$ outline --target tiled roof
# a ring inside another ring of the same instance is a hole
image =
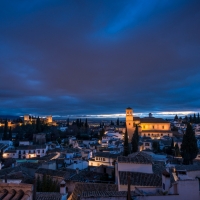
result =
[[[45,149],[46,147],[46,145],[26,145],[22,146],[16,147],[16,150],[30,150],[41,149]]]
[[[79,173],[73,174],[75,175],[71,177],[70,180],[80,182],[86,182],[91,181],[100,180],[100,179],[102,175],[103,174],[91,171],[81,170],[83,171],[79,171]]]
[[[36,195],[36,200],[61,200],[63,195],[57,192],[58,193],[54,192],[37,192]]]
[[[143,133],[172,133],[172,131],[170,130],[166,131],[168,130],[142,130]]]
[[[89,191],[87,192],[82,192],[81,197],[85,198],[90,197],[96,198],[101,197],[127,197],[127,191]],[[136,196],[137,194],[133,191],[131,191],[131,196]]]
[[[167,124],[171,123],[161,118],[147,117],[143,118],[141,118],[140,121],[142,123],[169,123]]]
[[[95,155],[95,157],[99,157],[112,158],[116,158],[122,154],[113,154],[106,152],[97,152]]]
[[[119,171],[119,179],[120,183],[119,184],[123,185],[127,185],[128,183],[128,174],[130,174],[130,183],[131,185],[140,186],[154,186],[158,187],[162,185],[162,178],[159,176],[155,174],[142,173],[136,172],[129,172]]]
[[[44,174],[54,177],[60,177],[66,180],[69,180],[71,177],[72,176],[75,174],[76,174],[76,170],[71,169],[67,169],[64,171],[56,170],[41,168],[40,168],[34,172],[40,174]]]
[[[20,166],[27,168],[34,169],[38,169],[40,167],[40,163],[33,163],[28,162],[20,164]]]
[[[180,170],[193,171],[200,171],[200,165],[195,164],[197,165],[192,164],[194,165],[177,165],[175,166],[176,170]]]
[[[0,183],[0,199],[3,200],[13,199],[13,200],[17,199],[18,200],[22,200],[20,199],[26,200],[30,198],[31,195],[32,197],[33,186],[30,184],[18,183],[20,184],[12,183]]]
[[[152,157],[149,155],[145,153],[141,152],[138,152],[131,154],[127,157],[123,156],[119,156],[118,159],[119,164],[121,162],[131,163],[146,164],[151,164],[152,162]]]
[[[15,173],[21,171],[21,170],[20,166],[16,166],[18,167],[13,167],[2,169],[0,171],[0,176],[4,176],[6,173],[7,175],[11,173]]]
[[[88,192],[88,193],[92,191],[93,192],[105,192],[109,191],[113,192],[117,192],[118,191],[117,187],[118,189],[117,185],[113,184],[109,184],[95,183],[77,183],[76,182],[75,187],[73,192],[68,199],[69,200],[77,200],[79,195],[81,196],[83,195],[81,194],[86,195],[86,192]]]
[[[5,153],[16,153],[16,150],[8,149],[10,150],[6,150]]]

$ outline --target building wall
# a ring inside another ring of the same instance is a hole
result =
[[[140,125],[142,129],[143,130],[147,130],[151,131],[155,130],[166,131],[170,131],[170,123],[141,123]]]
[[[156,193],[158,190],[161,190],[161,187],[155,187],[157,186],[153,187],[152,185],[152,187],[146,186],[148,187],[143,186],[131,185],[130,188],[131,191],[134,191],[136,187],[140,190],[142,190],[146,192]],[[128,187],[128,185],[119,185],[118,189],[120,190],[118,191],[127,191]]]
[[[190,199],[193,200],[200,199],[199,188],[199,182],[196,178],[196,180],[192,180],[178,181],[178,193],[180,197],[181,200],[186,200]]]
[[[193,178],[195,179],[197,176],[200,177],[200,171],[187,171],[187,173],[188,177]]]

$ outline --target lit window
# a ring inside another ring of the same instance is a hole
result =
[[[145,129],[145,126],[142,127]]]
[[[161,127],[164,129],[164,126]]]
[[[91,166],[93,166],[93,163],[91,161]]]

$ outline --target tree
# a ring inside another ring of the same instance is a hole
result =
[[[190,114],[189,121],[191,124],[193,121],[192,116]]]
[[[183,159],[183,164],[190,165],[188,164],[193,164],[193,161],[196,157],[198,153],[198,150],[197,141],[195,137],[195,134],[190,123],[188,123],[187,126],[185,134],[184,133],[183,138],[181,146],[181,155]]]
[[[86,128],[90,127],[88,125],[87,119],[86,117],[85,124],[85,128]]]
[[[106,129],[102,128],[99,133],[99,139],[102,140],[102,138],[105,132],[105,130]]]
[[[111,126],[114,125],[114,122],[111,120],[110,124]]]
[[[134,133],[132,137],[131,146],[132,144],[132,152],[137,152],[138,150],[139,135],[138,132],[138,128],[137,124],[134,132]]]
[[[172,137],[170,149],[170,153],[172,156],[174,149],[174,141]]]
[[[67,120],[67,127],[69,127],[69,117]]]
[[[197,123],[200,123],[200,117],[198,112],[197,119]]]
[[[12,140],[12,135],[11,126],[9,129],[9,140],[13,141]]]
[[[174,149],[174,156],[176,157],[180,156],[180,150],[178,144],[176,142]]]
[[[36,132],[39,133],[41,132],[41,122],[39,116],[38,117],[36,121]]]
[[[128,156],[129,152],[129,147],[128,138],[127,127],[126,129],[124,139],[124,154],[122,155],[127,156]]]
[[[118,117],[116,124],[118,127],[119,125],[119,119]]]
[[[196,114],[194,112],[193,121],[195,124],[197,120],[196,118]]]
[[[7,119],[5,120],[4,129],[3,140],[7,140],[8,138],[8,133],[7,135],[8,131],[8,123]]]
[[[175,114],[174,121],[177,121],[178,120],[178,116],[176,115]]]
[[[160,150],[160,146],[158,141],[153,141],[152,146],[154,152],[159,152]]]

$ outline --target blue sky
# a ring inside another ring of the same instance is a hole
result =
[[[132,106],[136,113],[186,111],[198,112],[200,103],[200,55],[200,0],[194,0],[130,0],[109,0],[63,1],[59,0],[19,1],[15,0],[11,1],[2,0],[0,6],[0,114],[4,115],[9,114],[21,115],[27,113],[39,115],[109,114],[114,113],[123,113],[126,107]]]

